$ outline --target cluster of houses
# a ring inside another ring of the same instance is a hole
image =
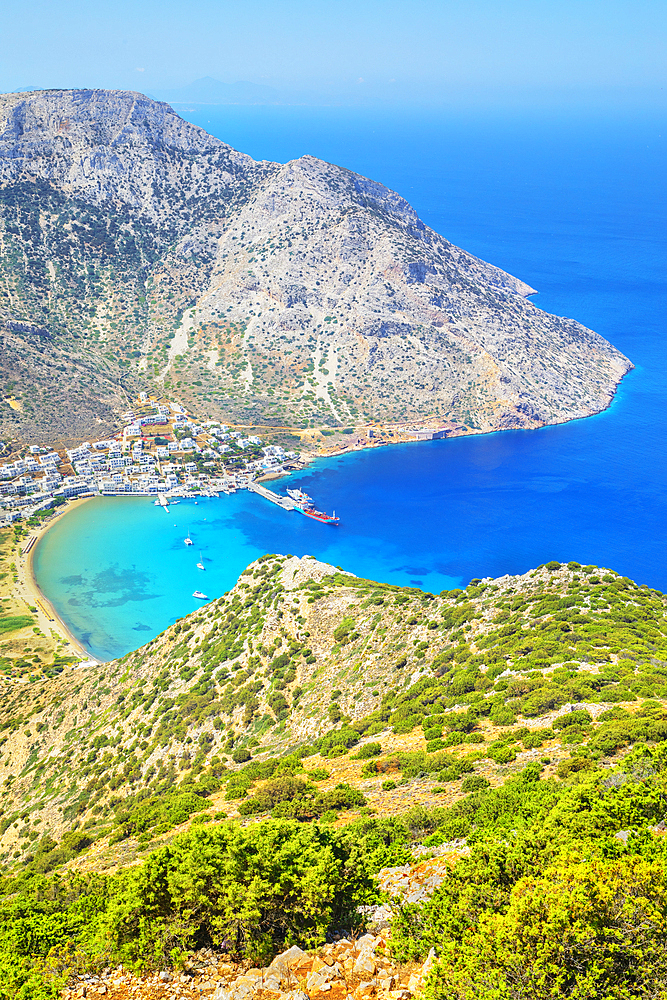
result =
[[[28,516],[58,500],[91,495],[181,493],[210,494],[242,487],[258,475],[283,472],[299,456],[276,445],[264,446],[258,436],[243,437],[241,433],[215,421],[197,422],[180,405],[141,393],[134,409],[123,414],[124,425],[121,432],[111,439],[83,443],[72,449],[57,451],[31,444],[22,455],[0,465],[0,525]]]

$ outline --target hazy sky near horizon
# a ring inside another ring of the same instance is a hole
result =
[[[658,90],[667,83],[667,4],[662,0],[264,0],[102,0],[27,0],[4,9],[0,58],[0,88],[5,91],[25,87],[105,87],[147,90],[181,86],[206,75],[228,83],[245,79],[314,95],[327,92],[350,96],[376,91],[388,99],[469,89],[638,87]]]

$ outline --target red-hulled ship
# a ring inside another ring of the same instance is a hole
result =
[[[340,523],[340,518],[336,517],[335,512],[331,515],[318,511],[313,507],[299,507],[300,512],[307,516],[324,523],[336,525]]]
[[[317,510],[311,497],[306,493],[299,489],[287,489],[288,495],[295,505],[294,509],[298,511],[306,516],[324,523],[336,525],[340,522],[340,518],[336,517],[335,512],[331,515],[325,513]]]

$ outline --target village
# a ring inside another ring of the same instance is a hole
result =
[[[298,455],[277,445],[265,445],[258,436],[243,437],[242,433],[216,421],[197,422],[179,403],[141,393],[132,410],[122,413],[123,427],[113,438],[83,443],[73,448],[55,450],[33,445],[8,457],[0,467],[0,527],[71,499],[103,495],[164,495],[168,496],[217,495],[245,488],[258,477],[279,475],[303,467]]]

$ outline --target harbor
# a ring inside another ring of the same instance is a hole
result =
[[[194,493],[175,489],[166,494],[160,494],[154,502],[155,506],[160,506],[168,513],[170,504],[178,503],[182,499],[192,499],[197,496],[218,497],[223,493],[230,495],[240,489],[244,489],[274,504],[287,512],[295,511],[326,524],[337,524],[341,521],[335,514],[329,515],[316,509],[311,497],[297,489],[287,489],[287,495],[279,494],[265,486],[259,481],[244,477],[241,481],[234,479],[223,489]]]
[[[329,515],[316,509],[312,498],[299,489],[287,489],[287,495],[279,494],[265,486],[260,482],[249,477],[229,478],[224,488],[195,492],[175,489],[165,493],[159,493],[154,502],[154,506],[160,506],[165,512],[169,513],[170,504],[175,504],[184,499],[193,499],[197,496],[219,497],[221,493],[230,495],[240,489],[244,489],[289,512],[295,511],[326,524],[337,524],[341,521],[335,514]],[[188,537],[185,544],[192,544]]]
[[[48,448],[33,444],[14,449],[3,444],[4,457],[0,464],[0,527],[23,520],[74,499],[98,496],[153,496],[164,509],[172,497],[211,496],[229,495],[264,476],[274,478],[304,467],[299,455],[276,444],[265,443],[257,435],[246,436],[218,421],[200,421],[174,401],[141,393],[131,410],[124,412],[122,429],[112,438],[83,442],[73,447]]]
[[[297,509],[297,503],[289,497],[280,495],[265,487],[259,482],[253,481],[248,484],[247,489],[282,508],[289,511]]]
[[[247,484],[247,489],[287,511],[296,511],[306,516],[323,523],[335,525],[339,524],[340,520],[335,514],[329,515],[316,509],[312,498],[299,489],[287,489],[287,496],[278,494],[259,483],[254,481]]]

